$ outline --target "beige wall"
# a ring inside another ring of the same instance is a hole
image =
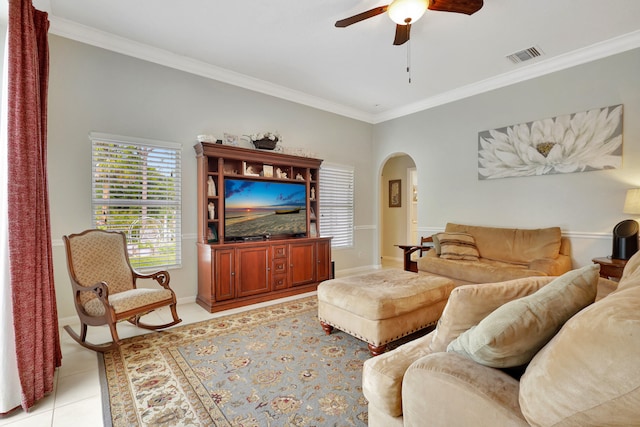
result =
[[[611,254],[611,232],[615,224],[628,217],[622,211],[626,189],[640,186],[640,51],[634,50],[628,52],[441,106],[376,125],[374,132],[374,157],[376,164],[382,165],[388,156],[397,152],[407,153],[416,162],[420,195],[418,205],[420,234],[427,235],[442,229],[448,221],[482,225],[528,227],[560,226],[572,240],[575,265],[586,265],[593,257]],[[623,146],[623,165],[621,169],[554,175],[478,181],[478,132],[510,125],[624,103]]]
[[[54,268],[59,316],[74,316],[61,236],[91,227],[91,155],[88,135],[91,131],[178,142],[183,146],[183,201],[183,267],[172,271],[172,283],[179,298],[194,300],[196,293],[196,162],[193,147],[197,134],[248,134],[263,131],[279,131],[283,136],[285,145],[304,147],[316,153],[327,162],[350,165],[355,168],[356,206],[355,223],[357,227],[354,248],[334,251],[333,256],[338,271],[376,264],[374,214],[370,207],[376,185],[371,179],[371,143],[372,125],[225,84],[55,36],[50,36],[51,62],[49,104],[49,168],[52,236],[54,248]]]

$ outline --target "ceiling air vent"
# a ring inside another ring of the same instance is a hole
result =
[[[524,50],[519,51],[507,56],[508,59],[514,63],[519,63],[541,56],[544,52],[538,47],[531,47]]]

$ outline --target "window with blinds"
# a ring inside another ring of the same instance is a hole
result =
[[[92,142],[92,203],[93,227],[99,229],[124,231],[127,237],[129,257],[133,267],[139,269],[181,267],[181,144],[102,134],[91,133],[90,138]]]
[[[320,228],[321,236],[332,236],[332,248],[344,248],[353,247],[354,209],[354,167],[332,164],[323,164],[320,170],[319,196]]]

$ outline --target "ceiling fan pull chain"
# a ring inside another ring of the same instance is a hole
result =
[[[411,78],[410,61],[411,57],[410,54],[410,50],[411,40],[408,40],[407,45],[407,65],[406,69],[408,74],[408,79],[409,85],[411,82]]]

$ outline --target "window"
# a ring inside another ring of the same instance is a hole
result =
[[[347,248],[353,246],[354,203],[354,167],[332,164],[323,164],[320,173],[319,195],[320,231],[322,236],[332,236],[332,248]]]
[[[92,204],[93,226],[99,229],[124,231],[127,237],[128,248],[131,263],[134,268],[181,267],[181,148],[179,144],[102,134],[91,133],[90,138],[92,142]]]

